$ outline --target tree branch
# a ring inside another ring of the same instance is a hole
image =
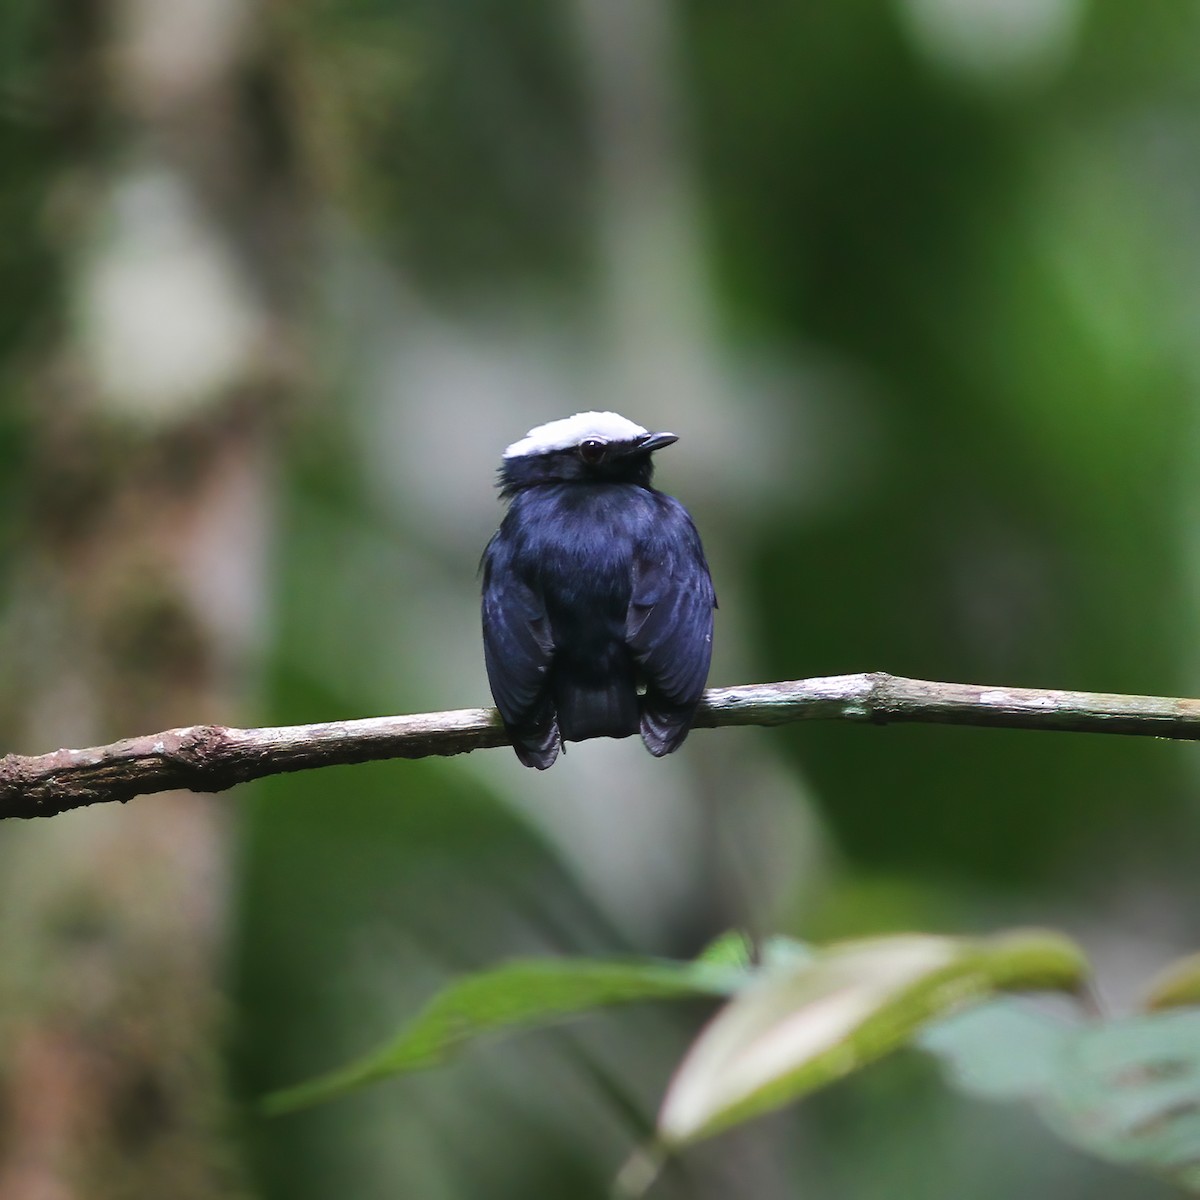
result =
[[[37,756],[8,755],[0,759],[0,818],[49,816],[93,803],[128,800],[134,796],[176,789],[215,792],[255,778],[325,766],[387,759],[453,755],[508,744],[495,709],[470,709],[439,713],[359,719],[307,725],[245,729],[208,725],[171,730],[83,750],[64,749]],[[701,704],[694,727],[771,726],[811,719],[839,719],[874,723],[917,722],[1135,735],[1200,741],[1200,700],[927,682],[875,672],[769,684],[710,689]]]

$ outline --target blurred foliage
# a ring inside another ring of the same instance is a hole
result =
[[[969,0],[858,0],[822,5],[686,0],[654,6],[667,31],[660,86],[680,115],[678,187],[699,219],[712,325],[696,338],[721,366],[707,396],[689,394],[695,376],[661,371],[663,398],[702,436],[728,435],[679,486],[727,574],[720,617],[739,681],[883,669],[920,677],[1165,694],[1195,693],[1200,500],[1196,429],[1197,199],[1194,4],[1045,0],[1067,29],[1058,52],[985,72],[933,33],[1008,8]],[[271,118],[247,136],[262,156],[285,153],[321,222],[286,276],[307,306],[293,424],[277,482],[278,543],[265,619],[261,720],[274,723],[425,706],[429,678],[481,689],[483,674],[453,676],[467,632],[450,605],[433,640],[406,606],[474,592],[475,529],[450,542],[437,497],[381,487],[368,458],[411,464],[403,439],[451,425],[447,440],[415,452],[442,467],[441,487],[466,488],[459,466],[477,428],[517,436],[546,396],[531,384],[566,330],[582,348],[546,391],[568,412],[595,386],[591,362],[608,352],[599,320],[612,192],[603,163],[641,170],[600,113],[597,61],[637,27],[625,2],[301,0],[269,6],[247,37],[245,82]],[[488,763],[399,763],[282,777],[237,800],[243,820],[229,958],[232,1079],[249,1106],[242,1132],[262,1196],[603,1196],[630,1147],[646,1136],[669,1075],[695,1030],[696,1012],[623,1012],[272,1124],[248,1112],[257,1096],[362,1054],[456,974],[522,954],[694,953],[697,937],[750,918],[703,837],[677,829],[657,847],[664,878],[683,863],[692,890],[639,923],[615,919],[596,880],[610,868],[612,893],[634,886],[586,832],[551,837],[528,816],[560,784],[520,781]],[[879,730],[829,723],[774,730],[759,744],[791,791],[828,870],[771,919],[802,935],[993,927],[1034,920],[1068,928],[1124,981],[1144,974],[1140,957],[1197,944],[1195,749],[1146,740],[909,727]],[[54,369],[69,363],[70,279],[97,172],[117,173],[134,147],[96,101],[109,6],[96,0],[10,0],[0,7],[0,271],[0,589],[19,577],[32,520],[28,426],[55,409]],[[1160,1189],[1056,1151],[1032,1122],[948,1103],[931,1070],[899,1058],[764,1128],[736,1132],[662,1179],[660,1194],[860,1197],[898,1194],[1152,1196]],[[443,352],[442,412],[413,415],[429,395],[391,360]],[[709,469],[755,443],[731,439],[763,421],[778,458]],[[746,821],[753,872],[791,843]],[[648,118],[631,69],[625,132]],[[744,820],[746,796],[729,794],[721,820]],[[976,24],[976,50],[1003,37]],[[458,394],[482,374],[472,411]],[[525,369],[500,387],[498,361]],[[606,838],[638,840],[615,821]]]
[[[1102,1158],[1129,1165],[1171,1182],[1187,1195],[1200,1192],[1200,1076],[1196,1054],[1200,1012],[1194,1008],[1082,1026],[1049,1014],[1004,1003],[964,1013],[930,1029],[923,1039],[925,1047],[942,1059],[952,1081],[968,1093],[994,1100],[1033,1101],[1043,1119],[1065,1138]]]
[[[12,539],[18,534],[15,515],[20,508],[27,421],[17,400],[20,366],[29,364],[31,343],[49,322],[58,275],[57,264],[46,235],[44,211],[51,178],[67,159],[61,132],[52,120],[51,85],[57,57],[52,36],[53,20],[41,4],[17,1],[0,11],[0,189],[0,227],[10,232],[0,240],[0,276],[9,283],[0,294],[0,515],[0,580],[13,563]]]
[[[692,17],[700,138],[720,264],[736,327],[761,338],[796,329],[870,374],[889,448],[874,478],[818,523],[801,512],[777,512],[759,537],[764,663],[780,677],[882,668],[910,675],[1127,691],[1175,691],[1186,686],[1177,646],[1158,631],[1186,627],[1189,601],[1163,499],[1193,468],[1190,446],[1180,437],[1192,399],[1184,348],[1171,338],[1170,245],[1159,243],[1145,196],[1122,178],[1138,148],[1066,86],[1004,103],[929,72],[875,4],[821,7],[774,4],[756,11],[752,38],[744,12],[719,5],[696,5]],[[850,729],[798,729],[790,737],[829,805],[841,845],[871,864],[1043,879],[1083,830],[1120,821],[1135,793],[1167,817],[1181,797],[1180,755],[1144,743],[975,735],[944,739],[926,730],[891,732],[863,746]],[[1121,68],[1100,39],[1081,48],[1079,71]]]
[[[360,1087],[392,1077],[445,1064],[473,1040],[491,1034],[547,1024],[596,1009],[639,1001],[729,995],[747,980],[745,967],[716,966],[701,959],[693,963],[677,963],[666,960],[623,960],[532,958],[515,960],[451,983],[391,1040],[363,1058],[329,1074],[268,1095],[262,1109],[272,1116],[336,1099]]]
[[[725,936],[695,962],[670,963],[665,960],[526,959],[452,981],[390,1041],[357,1062],[266,1097],[262,1109],[273,1116],[343,1098],[365,1085],[436,1066],[484,1035],[549,1025],[592,1009],[642,1000],[673,1000],[689,994],[731,997],[685,1054],[663,1100],[655,1137],[633,1153],[616,1179],[615,1195],[640,1197],[650,1190],[665,1164],[684,1147],[827,1087],[902,1047],[915,1045],[939,1058],[951,1082],[974,1097],[1034,1102],[1049,1125],[1092,1153],[1172,1181],[1192,1195],[1200,1188],[1200,1078],[1194,1049],[1200,1011],[1190,1008],[1118,1021],[1090,1022],[991,997],[998,992],[1049,990],[1081,1002],[1091,987],[1087,958],[1070,940],[1046,931],[1026,930],[975,940],[906,935],[849,941],[817,948],[779,938],[768,939],[753,962],[742,938]],[[1191,959],[1173,971],[1195,970]]]
[[[570,44],[569,7],[542,0],[512,5],[489,0],[463,5],[417,0],[398,5],[387,0],[313,0],[281,10],[277,17],[293,55],[293,84],[305,114],[313,168],[352,212],[374,246],[413,273],[431,295],[438,298],[531,285],[543,276],[577,278],[586,243],[588,148],[582,116],[578,65]]]

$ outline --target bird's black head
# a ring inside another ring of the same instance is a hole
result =
[[[579,482],[603,482],[626,483],[649,486],[653,470],[651,453],[676,441],[676,434],[653,433],[613,412],[587,412],[539,426],[505,450],[499,481],[502,496],[509,496],[525,488],[546,483]]]

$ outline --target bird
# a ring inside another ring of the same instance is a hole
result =
[[[497,486],[508,510],[482,556],[482,621],[485,664],[491,692],[517,756],[525,766],[545,771],[566,743],[601,737],[622,738],[639,733],[649,753],[659,758],[678,749],[691,728],[710,668],[716,595],[699,534],[685,506],[652,486],[653,453],[678,441],[676,434],[650,431],[614,412],[583,412],[536,427],[504,450]]]

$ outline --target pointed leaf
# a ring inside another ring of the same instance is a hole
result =
[[[1143,1005],[1146,1010],[1154,1012],[1167,1009],[1200,1005],[1200,953],[1185,957],[1168,966],[1152,981]]]
[[[753,944],[751,938],[745,932],[738,930],[730,930],[718,936],[705,946],[695,960],[699,963],[718,964],[749,969],[753,962]]]
[[[354,1063],[323,1076],[266,1096],[262,1106],[269,1114],[279,1114],[328,1100],[369,1083],[440,1064],[472,1039],[491,1032],[543,1025],[592,1009],[624,1003],[702,995],[727,996],[752,977],[746,969],[725,963],[673,963],[665,960],[613,961],[549,959],[518,961],[456,981],[439,994],[396,1038]]]
[[[1084,958],[1074,944],[1056,934],[1028,931],[980,941],[912,934],[842,943],[819,951],[811,962],[768,973],[741,991],[709,1024],[687,1055],[668,1091],[659,1118],[659,1137],[668,1146],[691,1142],[752,1115],[778,1107],[839,1078],[907,1042],[928,1021],[1002,989],[1048,988],[1074,992],[1087,973]]]

